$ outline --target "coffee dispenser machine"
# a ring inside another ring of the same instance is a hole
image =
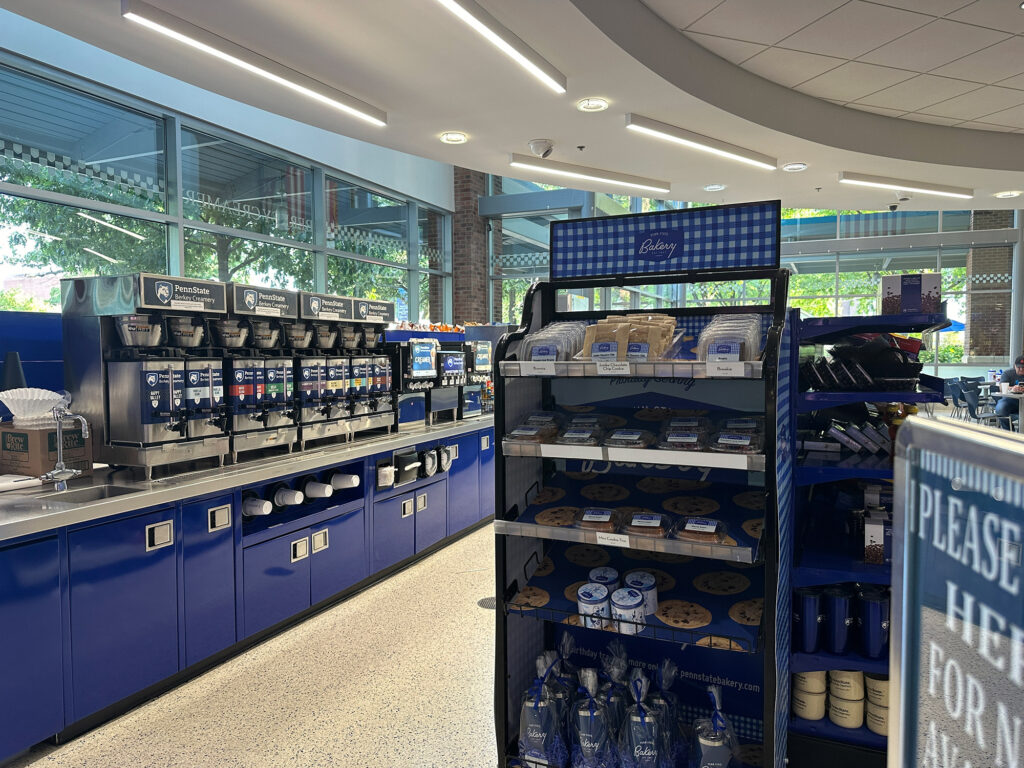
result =
[[[467,372],[466,377],[466,384],[462,387],[461,404],[461,417],[465,419],[480,416],[483,412],[483,391],[492,376],[491,352],[492,348],[490,340],[473,340],[465,343]]]
[[[228,287],[228,297],[231,319],[212,322],[214,336],[220,345],[226,368],[228,381],[229,430],[231,434],[233,457],[244,452],[282,446],[290,451],[298,436],[295,396],[294,361],[291,351],[283,345],[285,324],[296,321],[298,311],[298,293],[287,290],[232,283]]]
[[[108,464],[144,467],[149,478],[153,467],[214,457],[221,463],[229,448],[222,362],[201,346],[208,337],[210,321],[224,317],[227,310],[225,285],[214,282],[140,273],[131,275],[72,278],[61,280],[63,341],[66,387],[72,395],[76,410],[90,422],[96,435],[94,451],[97,460]]]
[[[440,342],[435,352],[437,376],[434,385],[427,393],[428,421],[431,425],[444,420],[455,420],[460,418],[462,390],[467,381],[467,355],[464,342]]]

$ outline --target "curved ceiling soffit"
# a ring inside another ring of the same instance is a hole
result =
[[[1024,135],[942,126],[889,117],[837,105],[774,83],[723,59],[678,32],[639,0],[571,0],[574,6],[609,39],[644,66],[684,92],[729,113],[763,127],[837,149],[903,160],[943,165],[1024,172]],[[672,118],[652,113],[646,116],[672,123]],[[770,154],[772,147],[753,147]],[[689,130],[699,130],[700,126],[682,125]]]

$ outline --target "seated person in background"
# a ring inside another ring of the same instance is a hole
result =
[[[1000,383],[1009,385],[1009,391],[1017,394],[1024,393],[1024,355],[1020,355],[1014,362],[1014,368],[1003,372]],[[1012,427],[1010,417],[1019,413],[1019,400],[1012,398],[1003,397],[999,399],[995,407],[995,412],[999,419],[998,424],[1008,429]]]

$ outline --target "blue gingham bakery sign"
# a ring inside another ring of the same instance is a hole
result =
[[[551,279],[670,272],[699,269],[779,267],[780,201],[677,210],[590,219],[556,221],[551,224]]]

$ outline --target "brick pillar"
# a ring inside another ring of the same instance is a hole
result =
[[[1002,246],[971,248],[967,259],[966,336],[965,363],[990,364],[1006,367],[1010,359],[1019,354],[1020,350],[1009,350],[1009,335],[1011,308],[1011,283],[1013,252],[1012,245]],[[972,211],[971,230],[997,229],[1013,226],[1013,210]],[[989,291],[1007,291],[996,293]]]
[[[489,288],[488,221],[478,215],[478,198],[486,193],[486,174],[455,166],[454,173],[455,209],[452,220],[453,231],[452,256],[453,278],[453,319],[455,323],[476,322],[485,322],[489,321],[487,292]],[[500,222],[496,220],[492,222],[496,247],[500,249]],[[495,295],[497,313],[500,306],[500,289]],[[496,180],[497,185],[500,191],[500,180]]]

